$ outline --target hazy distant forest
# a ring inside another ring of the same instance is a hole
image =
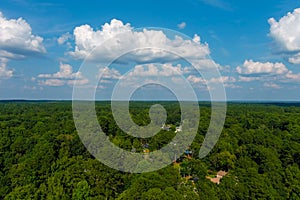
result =
[[[228,110],[224,128],[220,138],[214,149],[207,157],[200,160],[197,156],[205,135],[209,124],[210,116],[210,103],[199,103],[201,115],[199,129],[193,143],[188,149],[191,153],[183,153],[176,162],[158,171],[140,174],[131,174],[111,169],[98,161],[87,151],[78,136],[72,117],[72,102],[0,102],[0,199],[171,199],[237,199],[300,199],[300,104],[234,103],[228,103]],[[118,128],[113,119],[109,102],[97,102],[96,107],[99,123],[112,142],[124,149],[147,153],[160,148],[171,141],[180,122],[180,108],[178,102],[160,102],[166,109],[168,113],[167,122],[170,130],[162,130],[155,136],[146,140],[129,136]],[[130,111],[133,121],[140,125],[146,125],[150,122],[148,112],[152,102],[131,102]],[[216,181],[217,175],[221,171],[224,175]]]

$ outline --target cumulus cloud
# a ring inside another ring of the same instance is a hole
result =
[[[39,85],[46,86],[62,86],[66,84],[66,81],[65,80],[57,79],[48,79],[46,80],[41,80],[37,81],[39,82]]]
[[[29,24],[25,20],[21,18],[15,19],[6,19],[0,11],[0,78],[9,78],[13,76],[13,69],[7,69],[7,63],[12,59],[21,59],[25,58],[30,55],[34,54],[38,54],[45,53],[46,51],[42,43],[44,38],[32,34],[32,30]]]
[[[148,79],[150,80],[160,78],[169,78],[175,83],[179,83],[183,78],[190,82],[194,84],[206,85],[208,83],[212,84],[216,84],[223,83],[227,87],[238,88],[232,84],[236,82],[236,78],[229,76],[223,76],[216,78],[215,77],[208,80],[206,80],[201,77],[191,74],[190,67],[184,67],[180,64],[175,64],[167,63],[163,64],[153,63],[145,64],[135,65],[133,69],[127,74],[125,74],[125,78],[117,69],[111,69],[107,67],[101,68],[99,70],[99,74],[101,77],[101,83],[111,83],[110,79],[120,79],[124,78],[129,81],[134,82],[135,80]]]
[[[295,64],[300,64],[300,53],[295,53],[295,54],[289,57],[288,60],[290,63]]]
[[[193,41],[189,39],[185,39],[180,36],[175,36],[170,39],[163,31],[157,30],[149,30],[145,29],[137,31],[128,23],[124,24],[121,20],[112,19],[110,23],[106,23],[98,30],[94,30],[90,25],[82,25],[75,28],[73,33],[75,42],[75,46],[74,51],[68,53],[76,59],[84,59],[89,55],[88,59],[106,62],[105,61],[117,58],[127,52],[127,49],[135,49],[135,51],[119,59],[118,62],[136,62],[142,64],[142,63],[161,62],[161,63],[174,61],[180,59],[180,56],[187,59],[201,60],[207,57],[210,53],[208,44],[200,42],[200,37],[197,35],[194,36]],[[168,53],[170,52],[175,52],[181,56]],[[146,48],[148,47],[156,47],[154,48]],[[104,45],[99,47],[100,44]]]
[[[70,85],[74,84],[76,78],[77,80],[77,84],[82,85],[84,85],[88,83],[88,80],[82,76],[80,72],[73,72],[72,66],[68,64],[60,63],[60,70],[57,72],[53,74],[39,74],[38,76],[39,80],[38,81],[40,85],[51,86],[55,86]]]
[[[298,73],[296,74],[290,71],[284,76],[288,79],[284,81],[287,82],[298,82],[299,84],[300,80],[300,73]]]
[[[299,27],[300,21],[300,8],[296,8],[293,12],[289,12],[278,21],[277,22],[274,18],[270,18],[268,21],[270,25],[270,35],[277,43],[280,46],[281,50],[291,54],[293,55],[289,58],[289,62],[296,64],[300,64],[300,25]]]
[[[15,54],[18,56],[23,56],[34,53],[45,53],[46,51],[42,43],[43,42],[43,38],[39,36],[34,35],[33,36],[31,27],[25,20],[21,18],[15,19],[6,19],[0,11],[0,49],[3,51],[7,52],[9,54]]]
[[[223,85],[227,88],[231,88],[233,89],[237,88],[241,88],[241,86],[235,84],[236,82],[236,78],[231,76],[221,76],[217,78],[212,78],[207,81],[209,83],[213,85],[214,84],[225,84]]]
[[[0,59],[0,78],[3,79],[7,79],[12,77],[13,75],[13,70],[9,69],[7,69],[7,64],[5,60],[6,59]]]
[[[153,82],[153,81],[158,79],[165,80],[169,80],[173,82],[173,83],[180,84],[180,82],[184,76],[185,75],[190,73],[190,71],[186,69],[189,67],[184,67],[183,68],[181,64],[176,64],[166,63],[162,64],[156,63],[150,63],[146,64],[139,64],[134,66],[132,70],[125,74],[122,74],[117,70],[113,68],[111,69],[107,67],[101,68],[99,70],[99,77],[101,77],[100,83],[112,83],[112,80],[123,79],[127,81],[125,84],[130,85],[135,85],[135,82],[143,80],[143,81],[148,80],[149,82]]]
[[[158,76],[164,80],[170,79],[173,83],[178,82],[180,75],[195,74],[197,70],[222,68],[221,66],[213,61],[209,56],[210,52],[208,44],[202,42],[200,36],[196,34],[192,38],[188,38],[178,35],[168,34],[161,30],[135,29],[128,23],[124,23],[119,20],[114,19],[95,30],[88,24],[75,27],[72,37],[74,41],[74,49],[67,53],[76,59],[84,59],[94,62],[96,67],[100,67],[98,74],[103,78],[99,82],[105,84],[113,82],[113,79],[122,79],[122,74],[118,70],[105,67],[109,65],[108,61],[114,60],[114,64],[119,64],[118,67],[124,64],[136,65],[126,76],[128,81],[121,84],[130,84],[137,80],[147,80],[151,81],[157,79]],[[194,66],[183,67],[177,64],[182,62],[185,63],[186,61],[190,62]],[[195,76],[193,80],[197,80]],[[64,36],[61,41],[64,41]],[[214,75],[210,75],[212,78]],[[133,50],[130,52],[126,51]]]
[[[151,77],[155,76],[156,77],[160,76],[161,77],[178,76],[183,74],[184,72],[180,64],[175,65],[169,64],[171,63],[159,64],[151,64],[136,65],[132,71],[127,75],[132,76],[146,76]]]
[[[187,79],[189,81],[192,83],[196,84],[200,84],[205,85],[209,83],[210,84],[216,84],[220,83],[224,84],[225,87],[235,88],[239,88],[241,87],[234,84],[236,82],[236,78],[229,76],[221,76],[217,78],[212,78],[208,80],[203,79],[202,77],[198,77],[194,75],[189,75]]]
[[[112,68],[111,70],[109,67],[102,67],[104,68],[100,68],[99,71],[98,76],[100,76],[102,80],[100,81],[105,82],[107,82],[107,79],[119,79],[121,76],[120,72],[117,70]]]
[[[194,75],[189,75],[187,78],[187,80],[191,82],[191,83],[195,83],[206,84],[205,78],[204,80],[202,77],[198,77]]]
[[[67,80],[67,85],[74,85],[76,83],[78,85],[87,85],[89,83],[88,79],[84,78],[78,79],[78,77],[75,81],[75,79]]]
[[[276,62],[277,63],[265,62],[266,63],[260,62],[255,62],[251,60],[246,60],[243,65],[242,67],[238,66],[236,69],[239,74],[239,81],[245,82],[258,81],[266,81],[271,82],[269,81],[290,82],[300,82],[300,74],[298,73],[294,73],[290,70],[288,70],[284,64]],[[268,82],[265,86],[270,86]]]
[[[60,36],[57,40],[58,44],[62,45],[63,44],[68,41],[68,40],[72,38],[72,35],[68,32]]]
[[[75,77],[81,78],[81,76],[80,72],[74,73],[73,72],[72,66],[68,64],[60,63],[60,70],[57,72],[53,74],[40,74],[39,73],[38,78],[51,78],[68,79],[72,79],[77,78]]]
[[[255,62],[252,60],[245,60],[244,64],[242,66],[238,66],[236,69],[239,74],[244,75],[267,75],[284,74],[288,72],[288,70],[284,64],[276,62],[277,63],[265,62],[266,63],[260,62]]]
[[[184,29],[186,27],[186,23],[184,22],[182,22],[176,26],[180,29]]]
[[[205,88],[206,84],[209,83],[213,85],[224,84],[225,87],[238,88],[239,86],[234,85],[236,78],[228,76],[224,76],[217,78],[210,78],[208,81],[201,77],[196,76],[191,66],[182,66],[182,64],[166,63],[163,64],[159,63],[149,63],[145,64],[138,64],[134,66],[132,70],[126,73],[122,73],[116,69],[107,67],[103,67],[99,68],[97,77],[98,76],[100,84],[99,88],[103,89],[108,88],[103,85],[110,84],[117,80],[122,81],[122,87],[132,87],[137,85],[141,81],[151,83],[158,81],[167,82],[171,81],[173,84],[180,85],[186,80],[192,84],[197,87]]]

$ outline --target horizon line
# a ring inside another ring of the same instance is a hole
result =
[[[188,102],[222,102],[222,103],[226,102],[230,103],[233,102],[242,102],[249,103],[247,102],[260,103],[300,103],[300,100],[263,100],[265,99],[257,100],[252,100],[234,99],[229,99],[231,100],[221,101],[201,100],[195,101],[187,100],[183,100],[181,101]],[[0,102],[10,102],[8,101],[14,102],[12,101],[18,102],[16,101],[30,102],[37,101],[35,102],[42,101],[88,101],[102,102],[109,101],[113,101],[109,99],[104,99],[88,100],[84,100],[62,99],[15,99],[11,98],[13,99],[0,99]],[[129,101],[144,102],[154,102],[159,101],[178,102],[178,100],[170,99],[134,99]],[[126,101],[128,100],[124,100],[120,99],[121,100],[112,100],[115,101]]]

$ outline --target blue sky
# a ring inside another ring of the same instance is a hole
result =
[[[39,1],[19,0],[10,1],[2,0],[0,7],[0,80],[0,99],[72,99],[72,85],[76,75],[81,82],[82,87],[88,88],[89,81],[87,75],[77,72],[82,63],[90,45],[100,40],[102,27],[106,22],[109,29],[116,25],[118,31],[130,24],[126,28],[160,27],[177,31],[182,33],[199,43],[197,49],[210,51],[204,55],[219,68],[226,91],[228,100],[299,100],[300,82],[300,14],[300,2],[284,0],[238,1],[206,0],[168,1],[75,1],[64,3],[60,1],[43,2]],[[185,74],[187,67],[184,63],[175,59],[167,60],[166,56],[153,59],[153,51],[148,56],[152,62],[161,60],[161,66],[153,65],[149,62],[139,62],[129,65],[133,68],[132,75],[140,76],[142,71],[134,71],[140,69],[153,74],[160,70],[170,69],[180,64],[178,71],[193,85],[200,100],[207,99],[207,90],[202,88],[203,80],[195,77],[193,73]],[[110,92],[114,85],[126,71],[121,62],[107,68],[104,86],[99,84],[97,91],[99,99],[109,98]],[[147,95],[162,89],[151,87],[152,92],[145,88]],[[90,42],[87,42],[88,33],[95,33]],[[193,46],[185,45],[186,50],[192,52]],[[112,52],[105,52],[101,51],[102,55],[112,56]],[[216,79],[206,81],[216,84]],[[162,96],[156,98],[165,98],[166,91]],[[175,80],[171,72],[170,77]],[[199,35],[200,41],[196,40]],[[77,28],[78,32],[73,32]]]

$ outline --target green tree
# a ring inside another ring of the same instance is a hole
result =
[[[86,180],[82,180],[84,181],[80,181],[75,188],[73,192],[72,199],[75,200],[89,200],[90,198],[89,199],[90,188]]]

